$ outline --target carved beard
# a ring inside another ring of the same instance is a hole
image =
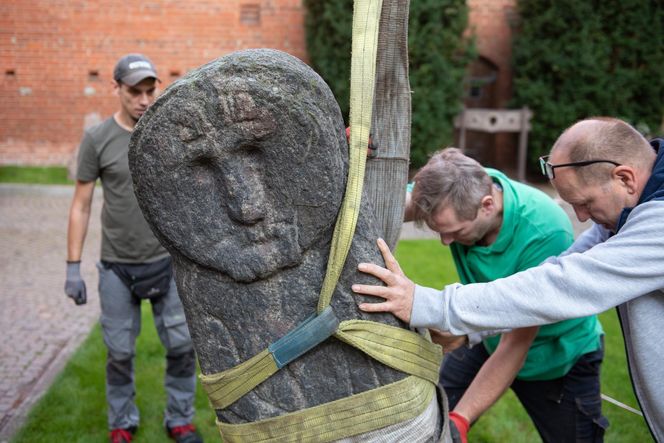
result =
[[[267,226],[246,227],[223,239],[214,246],[218,259],[216,268],[227,274],[235,281],[247,283],[268,277],[280,270],[297,265],[302,262],[302,254],[298,241],[298,231],[295,225],[286,222]]]

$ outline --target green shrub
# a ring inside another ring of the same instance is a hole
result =
[[[308,53],[311,61],[312,68],[318,72],[331,88],[340,106],[345,121],[348,122],[350,89],[350,70],[352,23],[353,0],[329,0],[325,1],[313,0],[304,0],[306,12],[305,21],[306,40]]]
[[[415,167],[425,163],[429,153],[453,142],[453,118],[460,110],[463,91],[462,83],[466,67],[474,55],[473,39],[464,38],[463,33],[467,25],[468,9],[464,0],[412,0],[410,4],[409,31],[409,49],[410,81],[412,92],[412,114],[411,161]],[[312,66],[329,84],[339,103],[347,123],[349,110],[351,37],[353,0],[304,0],[307,11],[305,22],[308,52]]]
[[[660,32],[664,27],[664,10],[660,0],[561,0],[555,1],[519,0],[520,28],[513,47],[515,106],[528,105],[534,112],[531,134],[529,140],[531,159],[547,153],[559,134],[567,127],[582,118],[598,115],[616,116],[630,122],[647,135],[653,135],[658,131],[663,115],[664,79],[661,70],[664,65],[664,46]]]
[[[468,9],[464,0],[413,0],[411,3],[409,25],[409,48],[410,80],[412,92],[412,115],[411,160],[414,166],[420,166],[426,163],[429,153],[451,144],[453,140],[453,118],[460,111],[463,97],[463,80],[467,65],[476,56],[473,41],[462,36],[468,22]]]

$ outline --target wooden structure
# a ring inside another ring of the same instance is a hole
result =
[[[474,109],[465,108],[455,119],[454,126],[459,129],[459,148],[463,151],[466,147],[466,131],[476,131],[489,133],[508,132],[519,132],[518,159],[518,172],[517,177],[521,182],[526,182],[526,166],[527,144],[528,131],[531,129],[530,121],[533,114],[529,108],[524,107],[518,110],[509,110],[487,109],[478,108]]]

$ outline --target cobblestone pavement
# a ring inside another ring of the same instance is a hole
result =
[[[48,388],[69,357],[87,335],[99,316],[95,262],[99,258],[101,190],[95,192],[90,225],[83,254],[82,271],[88,290],[88,305],[76,306],[63,293],[65,273],[67,215],[73,192],[72,186],[37,186],[0,184],[0,263],[0,365],[0,443],[7,441],[20,425],[29,409]],[[427,229],[418,229],[411,223],[405,223],[400,238],[438,238],[433,232]],[[560,202],[574,221],[575,233],[581,232],[588,224],[579,224],[569,206]],[[544,184],[541,188],[555,198],[555,192]]]
[[[96,287],[97,283],[95,263],[99,258],[101,190],[96,191],[91,222],[83,256],[82,272],[88,288],[88,305],[76,306],[64,293],[67,216],[73,192],[73,186],[37,186],[0,184],[0,193],[0,332],[0,442],[6,441],[22,422],[28,410],[49,386],[68,358],[87,335],[98,317],[99,307]]]

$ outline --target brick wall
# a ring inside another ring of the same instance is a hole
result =
[[[84,125],[110,116],[117,108],[117,100],[111,87],[112,71],[116,60],[125,53],[140,52],[149,56],[157,66],[164,87],[189,70],[234,50],[255,47],[270,47],[283,50],[301,58],[306,59],[303,23],[304,14],[301,0],[158,0],[135,2],[119,2],[115,0],[2,0],[0,7],[0,164],[67,164],[79,142]]]
[[[479,54],[488,59],[499,68],[498,76],[496,82],[496,88],[499,92],[497,99],[494,104],[497,107],[505,107],[511,97],[512,79],[511,63],[512,45],[512,30],[510,22],[516,19],[516,0],[468,0],[467,3],[470,9],[469,20],[469,27],[477,37],[477,45]]]
[[[511,66],[513,27],[517,19],[516,8],[517,0],[466,0],[470,10],[469,19],[469,28],[477,37],[477,46],[479,55],[487,59],[497,67],[497,74],[495,82],[492,88],[494,92],[490,107],[495,109],[506,108],[512,96],[512,70]],[[516,167],[517,145],[518,135],[501,133],[493,135],[486,135],[485,138],[490,139],[488,150],[482,157],[483,163],[511,172]]]
[[[234,50],[255,47],[270,47],[280,49],[306,60],[303,0],[158,0],[135,2],[119,2],[114,0],[2,0],[0,8],[0,164],[66,164],[77,147],[84,127],[107,117],[117,109],[117,101],[110,83],[115,60],[127,52],[141,52],[149,56],[157,66],[164,87],[189,70]],[[467,0],[470,8],[470,28],[477,35],[480,54],[499,67],[495,107],[504,107],[511,96],[511,21],[516,0]],[[497,135],[495,144],[496,156],[502,158],[512,155],[512,137]]]

